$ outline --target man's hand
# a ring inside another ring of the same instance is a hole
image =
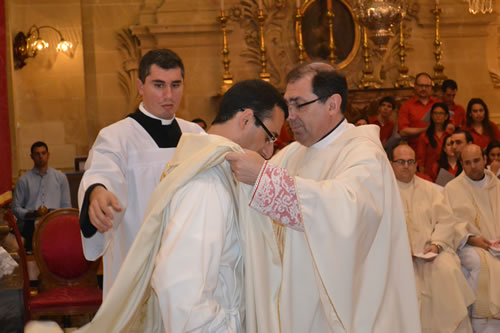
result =
[[[472,236],[468,238],[467,243],[469,245],[477,247],[482,248],[485,250],[489,250],[487,249],[491,246],[491,242],[483,237],[477,236]]]
[[[111,229],[113,225],[113,214],[111,208],[116,212],[120,212],[122,210],[118,203],[117,197],[111,192],[101,186],[96,186],[92,191],[90,195],[89,201],[90,201],[88,213],[91,222],[96,228],[100,232],[105,232]]]
[[[426,253],[432,252],[438,254],[440,253],[439,249],[436,244],[432,244],[425,249],[424,248],[423,254],[428,254]],[[433,257],[431,258],[425,259],[425,261],[432,261],[437,257]]]
[[[235,175],[237,180],[246,184],[254,185],[256,181],[260,171],[265,161],[263,157],[257,153],[253,151],[249,150],[245,150],[245,153],[228,153],[225,158],[230,164],[232,170]]]

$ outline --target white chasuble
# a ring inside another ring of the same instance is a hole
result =
[[[163,170],[166,164],[173,156],[176,148],[159,148],[149,133],[134,119],[128,117],[101,130],[90,152],[85,167],[86,171],[79,186],[79,206],[81,207],[84,196],[88,187],[98,183],[102,184],[110,191],[117,196],[122,212],[114,212],[113,229],[104,233],[96,232],[91,238],[85,238],[82,234],[82,241],[85,257],[89,260],[95,260],[103,255],[103,275],[104,279],[103,292],[104,299],[112,284],[141,225],[151,193],[158,184]],[[192,123],[176,118],[182,132],[198,132],[202,130]]]
[[[220,200],[233,200],[238,190],[224,158],[225,154],[232,151],[242,151],[238,145],[222,137],[211,135],[184,134],[179,143],[179,148],[165,170],[166,176],[154,190],[142,225],[110,291],[92,322],[79,330],[79,332],[181,332],[191,331],[210,332],[237,332],[243,315],[240,306],[242,271],[233,207],[222,209],[216,197],[207,198],[199,186],[205,181],[221,181],[222,187],[209,188],[206,195],[218,196]],[[218,214],[213,216],[228,219],[210,225],[211,216],[200,216],[197,211],[198,205],[201,210],[206,209]],[[189,204],[189,198],[182,197],[189,189],[201,192],[193,195],[195,201]],[[228,206],[235,205],[235,200],[223,203]],[[193,252],[189,252],[189,241],[193,242]],[[203,182],[205,170],[210,172]],[[211,251],[204,255],[203,250]],[[212,202],[218,206],[211,207]],[[170,226],[169,218],[173,219]]]
[[[477,188],[471,184],[464,172],[447,184],[444,191],[445,196],[450,205],[455,217],[464,222],[457,224],[457,229],[459,234],[464,240],[469,235],[481,236],[489,240],[496,240],[500,238],[500,181],[488,170],[484,171],[489,180],[486,186],[482,189]],[[481,248],[475,247],[471,247],[477,252],[481,259],[481,270],[479,278],[478,292],[477,293],[474,314],[480,317],[493,318],[500,319],[500,285],[499,281],[500,271],[500,259]]]
[[[434,260],[428,261],[415,257],[413,261],[422,325],[422,332],[448,333],[455,332],[468,332],[472,331],[467,309],[475,300],[474,294],[463,274],[460,267],[460,261],[455,252],[457,242],[455,232],[453,215],[440,190],[434,184],[415,176],[410,183],[397,182],[399,187],[405,213],[409,238],[413,254],[419,254],[432,244],[439,244],[443,249]]]
[[[278,296],[256,306],[272,312],[277,310],[279,332],[421,332],[414,276],[403,210],[394,175],[380,143],[377,126],[356,127],[344,123],[323,140],[308,148],[296,143],[291,144],[271,159],[269,163],[286,169],[289,175],[293,177],[304,232],[288,228],[272,228],[272,222],[268,218],[267,240],[276,236],[278,240],[277,251],[282,248],[283,272],[281,281],[276,281],[277,274],[266,284],[273,287],[272,294]],[[276,267],[262,262],[260,267],[269,267],[268,276],[274,276],[269,271]],[[277,195],[272,200],[283,200],[284,206],[289,198]]]

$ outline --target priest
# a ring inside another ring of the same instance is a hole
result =
[[[475,332],[500,332],[500,285],[498,277],[500,276],[500,257],[491,248],[500,249],[500,193],[500,181],[489,170],[485,169],[486,159],[480,147],[474,144],[467,144],[461,152],[461,160],[464,172],[446,185],[444,193],[457,219],[461,219],[464,223],[457,224],[457,229],[461,238],[458,253],[468,281],[477,297],[472,309],[472,325]]]
[[[226,92],[221,101],[219,112],[207,135],[183,134],[177,150],[165,171],[166,175],[152,194],[143,224],[106,299],[91,323],[82,328],[82,332],[244,332],[245,314],[242,241],[239,231],[240,227],[238,216],[244,216],[245,207],[238,208],[239,196],[248,198],[251,191],[250,187],[239,188],[224,157],[229,151],[242,151],[242,147],[258,152],[265,158],[272,157],[273,145],[287,115],[287,106],[279,91],[267,82],[259,80],[250,80],[237,83]]]
[[[421,332],[416,291],[404,215],[395,179],[385,153],[380,143],[378,127],[373,125],[355,127],[344,119],[348,94],[346,78],[325,63],[309,63],[298,66],[288,74],[285,97],[289,108],[289,123],[297,141],[286,147],[268,162],[256,153],[234,153],[226,155],[238,180],[256,186],[249,205],[266,216],[267,225],[253,222],[253,229],[260,229],[260,234],[255,234],[250,248],[245,248],[245,253],[260,253],[252,258],[245,257],[247,321],[256,325],[251,331],[271,332]],[[252,225],[242,229],[249,231]]]
[[[182,99],[184,83],[184,67],[181,59],[171,50],[163,49],[150,51],[144,55],[139,65],[139,78],[136,83],[143,100],[138,109],[127,117],[101,130],[89,154],[85,167],[85,172],[79,187],[80,220],[84,253],[87,260],[96,260],[103,255],[104,280],[103,294],[105,298],[140,227],[152,191],[159,182],[163,168],[173,155],[181,134],[186,132],[203,133],[202,129],[197,125],[175,117]]]
[[[474,302],[475,296],[461,270],[460,261],[455,251],[456,237],[454,229],[455,222],[451,210],[445,201],[440,189],[434,184],[416,176],[416,163],[414,150],[407,144],[402,144],[395,147],[392,152],[391,163],[398,185],[405,213],[409,239],[413,257],[413,265],[417,287],[417,293],[419,302],[422,328],[422,332],[472,332],[472,329],[467,307]]]

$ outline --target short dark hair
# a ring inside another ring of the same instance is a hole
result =
[[[201,118],[196,118],[192,120],[191,121],[191,122],[196,123],[202,123],[205,127],[205,128],[207,127],[207,123]]]
[[[33,143],[30,150],[31,154],[33,154],[35,148],[44,147],[45,147],[48,153],[48,147],[46,143],[41,141],[36,141],[38,142]]]
[[[457,84],[454,80],[450,79],[446,79],[448,80],[443,81],[441,88],[442,92],[446,92],[447,89],[453,90],[457,90],[458,88]]]
[[[288,116],[288,110],[286,102],[279,91],[268,82],[261,80],[244,80],[233,85],[223,96],[219,108],[219,112],[212,124],[221,124],[233,118],[236,113],[248,108],[252,109],[255,115],[261,120],[267,119],[271,117],[273,108],[277,106],[283,110],[286,119]],[[256,120],[256,126],[261,126]]]
[[[491,141],[488,145],[485,152],[486,152],[487,157],[491,151],[492,150],[496,148],[500,148],[500,141],[496,140],[495,141]]]
[[[392,105],[392,109],[395,109],[396,105],[395,100],[390,96],[383,96],[379,101],[378,106],[385,102],[390,103]]]
[[[313,62],[311,63],[306,63],[299,65],[289,72],[286,79],[287,83],[292,83],[308,75],[312,75],[312,90],[315,95],[320,97],[320,103],[325,103],[328,98],[334,94],[339,94],[341,97],[341,106],[340,104],[341,111],[344,115],[347,106],[348,96],[348,91],[347,82],[345,76],[339,72],[337,72],[330,64],[319,62]]]
[[[389,161],[393,162],[394,154],[395,149],[401,146],[406,146],[412,148],[412,149],[416,155],[416,153],[415,150],[409,145],[407,140],[405,138],[401,138],[401,139],[394,141],[392,146],[386,148],[386,153],[389,160]]]
[[[139,79],[144,83],[146,78],[150,73],[151,66],[156,65],[163,69],[167,70],[171,69],[180,68],[182,77],[184,78],[184,67],[183,63],[181,59],[176,53],[171,50],[167,49],[157,49],[155,50],[151,50],[144,55],[141,60],[139,66]]]
[[[421,76],[424,76],[428,77],[431,81],[432,83],[432,77],[426,72],[422,72],[418,73],[415,77],[415,85],[417,81]]]
[[[469,132],[464,130],[459,127],[456,127],[453,133],[454,134],[458,134],[463,133],[465,135],[466,139],[466,143],[474,143],[473,137],[472,136]]]

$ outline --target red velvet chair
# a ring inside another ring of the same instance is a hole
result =
[[[102,291],[98,288],[97,279],[97,272],[99,261],[87,261],[84,256],[82,245],[78,215],[78,210],[73,208],[56,210],[42,217],[35,228],[33,247],[36,261],[40,270],[40,293],[29,300],[29,310],[32,317],[37,318],[41,316],[64,315],[95,314],[102,302]]]

